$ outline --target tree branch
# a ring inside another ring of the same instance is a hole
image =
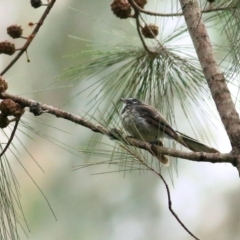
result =
[[[100,133],[109,137],[115,140],[119,140],[129,145],[134,146],[138,148],[146,150],[154,156],[159,156],[159,154],[162,154],[183,159],[187,159],[193,161],[201,162],[222,163],[232,163],[235,167],[236,163],[236,159],[238,159],[238,155],[234,154],[207,153],[195,152],[185,152],[173,149],[163,147],[145,142],[129,137],[122,136],[122,135],[118,130],[114,129],[109,129],[99,124],[95,124],[80,116],[75,115],[49,105],[45,104],[21,97],[13,95],[4,92],[0,94],[0,99],[10,99],[18,103],[24,107],[29,107],[31,111],[33,105],[35,109],[38,105],[38,114],[34,115],[39,115],[42,113],[46,113],[51,114],[59,118],[66,119],[77,124],[85,127],[95,132]]]
[[[51,1],[47,6],[43,14],[30,35],[27,39],[26,43],[24,45],[18,53],[14,58],[0,74],[1,76],[5,74],[17,61],[28,48],[34,38],[42,25],[43,25],[43,23],[53,6],[56,1],[57,0],[51,0]]]
[[[169,17],[176,17],[183,16],[184,14],[183,12],[175,13],[160,13],[149,11],[146,10],[141,8],[132,0],[128,0],[131,5],[140,12],[151,16]],[[218,11],[233,10],[237,8],[233,6],[223,7],[211,8],[204,10],[201,11],[201,13],[206,13]]]
[[[226,83],[226,80],[218,65],[214,56],[212,47],[206,27],[202,19],[201,10],[197,0],[180,0],[181,5],[183,9],[183,12],[188,29],[190,34],[199,59],[202,68],[213,98],[220,116],[230,140],[233,152],[240,153],[240,126],[239,115],[236,110],[234,104],[232,100],[231,95]]]
[[[129,2],[133,9],[134,9],[134,13],[133,17],[135,18],[137,31],[140,39],[144,48],[148,53],[153,54],[156,52],[152,52],[148,47],[142,35],[140,30],[141,26],[139,19],[140,12],[139,12],[138,8],[134,8],[136,7],[134,6],[135,2],[130,0]]]

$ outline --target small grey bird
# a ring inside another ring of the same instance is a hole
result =
[[[165,137],[173,139],[182,145],[191,150],[195,152],[219,153],[217,150],[199,142],[198,141],[179,132],[174,130],[170,125],[158,111],[149,105],[141,101],[134,98],[121,98],[121,101],[123,101],[123,108],[121,114],[121,118],[124,129],[133,137],[150,143],[154,143],[160,138]]]

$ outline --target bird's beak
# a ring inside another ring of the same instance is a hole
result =
[[[126,99],[122,98],[119,99],[124,102],[126,101]]]

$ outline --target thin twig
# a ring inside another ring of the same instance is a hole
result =
[[[49,13],[53,6],[56,1],[57,0],[51,0],[51,1],[47,6],[47,7],[44,12],[40,19],[36,25],[36,26],[30,35],[27,39],[26,43],[24,45],[19,52],[15,57],[7,66],[0,74],[0,75],[4,75],[16,62],[28,48],[32,41],[35,37],[41,26],[43,25],[44,21]]]
[[[130,4],[133,8],[135,13],[134,12],[134,16],[136,20],[137,31],[143,46],[146,51],[151,54],[155,53],[156,52],[152,52],[148,47],[145,42],[140,30],[141,26],[139,19],[139,15],[140,13],[138,9],[133,6],[135,5],[131,3],[134,2],[130,0],[129,2]]]
[[[167,192],[168,206],[169,209],[172,214],[183,228],[195,239],[197,240],[201,240],[195,236],[183,223],[178,216],[174,211],[172,208],[172,204],[170,190],[168,185],[166,181],[162,175],[150,166],[143,161],[140,157],[136,155],[136,153],[130,150],[130,149],[123,145],[120,146],[132,155],[136,157],[146,168],[155,174],[160,177],[164,184]]]
[[[19,123],[20,118],[16,120],[15,123],[13,130],[9,139],[6,145],[3,150],[0,154],[0,158],[4,155],[11,143],[13,139]]]
[[[170,192],[169,188],[165,180],[161,174],[156,172],[155,170],[155,173],[160,177],[164,184],[167,192],[168,202],[168,206],[170,211],[180,224],[194,239],[199,240],[201,239],[198,238],[189,230],[188,229],[179,218],[177,214],[176,214],[172,208],[172,204]]]

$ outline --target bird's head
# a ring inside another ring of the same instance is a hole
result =
[[[121,98],[120,100],[123,102],[125,106],[139,105],[143,105],[145,104],[141,101],[135,98]]]

